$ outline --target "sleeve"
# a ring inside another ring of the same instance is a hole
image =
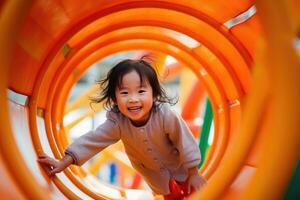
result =
[[[176,147],[179,152],[180,159],[186,169],[191,168],[196,166],[200,163],[201,157],[200,150],[196,141],[190,130],[181,116],[172,111],[169,106],[164,106],[163,110],[164,116],[164,129],[166,134],[168,134],[169,138],[174,146]]]
[[[116,143],[120,138],[120,129],[116,118],[112,115],[117,115],[107,111],[107,118],[105,122],[96,128],[96,130],[90,131],[78,138],[70,145],[69,145],[65,151],[65,153],[71,156],[73,160],[73,164],[81,165],[91,158],[96,154],[104,149],[110,145]]]

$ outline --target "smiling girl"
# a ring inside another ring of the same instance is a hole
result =
[[[164,195],[164,199],[182,199],[193,191],[198,190],[205,184],[205,180],[202,175],[198,173],[197,165],[200,163],[200,152],[197,144],[191,132],[181,117],[172,111],[169,104],[173,104],[172,99],[168,98],[165,92],[159,83],[156,72],[150,64],[143,59],[133,60],[127,59],[119,63],[109,71],[107,77],[99,82],[103,89],[98,97],[94,98],[92,102],[104,102],[107,110],[106,117],[106,121],[94,130],[90,131],[77,139],[65,150],[65,155],[61,160],[57,160],[45,155],[40,156],[38,160],[41,163],[48,166],[50,175],[60,172],[72,164],[81,165],[108,146],[122,140],[125,150],[132,165],[141,175],[155,193]]]

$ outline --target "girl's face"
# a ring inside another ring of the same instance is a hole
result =
[[[150,112],[154,101],[152,88],[147,79],[143,79],[143,83],[141,83],[139,74],[135,71],[131,71],[123,76],[120,88],[117,86],[115,93],[116,99],[116,103],[120,112],[131,120],[134,125],[139,126],[144,125],[147,121],[150,115]]]

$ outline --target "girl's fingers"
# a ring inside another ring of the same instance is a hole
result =
[[[54,169],[53,171],[52,169],[49,173],[50,177],[51,176],[55,175]]]
[[[52,161],[47,158],[38,158],[37,161],[44,164],[51,165],[54,163],[50,162]]]
[[[43,162],[44,163],[48,161],[50,157],[46,155],[41,155],[43,156],[38,156],[38,159],[36,159],[40,162]]]
[[[46,155],[48,154],[42,153],[37,155],[39,156],[37,157],[42,158],[46,158],[50,156]]]
[[[50,166],[44,165],[43,164],[43,168],[46,172],[49,177],[51,174],[52,168]]]
[[[48,176],[52,176],[56,174],[58,172],[56,167],[55,169],[53,166],[49,165],[45,165],[47,164],[43,165],[43,167],[46,172]]]
[[[51,170],[50,175],[52,176],[61,171],[57,168],[53,168],[55,169]]]
[[[37,161],[43,165],[43,167],[45,170],[48,176],[52,176],[56,174],[58,171],[56,165],[56,160],[55,160],[47,155],[45,154],[41,155],[39,155]]]
[[[42,159],[38,159],[38,163],[39,162],[44,165],[50,168],[51,169],[58,167],[57,166],[57,164],[55,160],[51,158],[40,158]]]
[[[46,160],[46,158],[38,158],[37,160],[40,162],[45,162]]]

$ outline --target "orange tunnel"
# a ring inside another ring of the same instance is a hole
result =
[[[172,56],[183,66],[190,69],[203,85],[212,105],[214,116],[214,138],[206,159],[200,170],[209,181],[204,189],[193,195],[190,199],[280,199],[284,196],[295,170],[299,157],[299,126],[297,122],[300,107],[297,101],[300,97],[298,75],[300,71],[297,51],[292,41],[296,40],[299,32],[299,16],[295,15],[299,4],[293,1],[280,1],[275,5],[270,1],[264,0],[252,1],[248,0],[210,1],[194,0],[184,1],[160,0],[150,1],[144,0],[78,1],[61,0],[49,1],[12,1],[4,0],[0,5],[0,94],[1,109],[0,146],[0,171],[1,175],[0,194],[10,199],[162,199],[162,197],[140,189],[128,189],[101,183],[84,169],[73,166],[51,179],[45,173],[36,160],[39,153],[43,152],[60,159],[69,141],[63,121],[67,108],[67,102],[71,89],[90,66],[111,55],[132,50],[153,52],[159,54]],[[192,110],[201,99],[189,95],[185,101],[183,116],[192,116]],[[248,17],[241,20],[241,14],[256,10]]]

